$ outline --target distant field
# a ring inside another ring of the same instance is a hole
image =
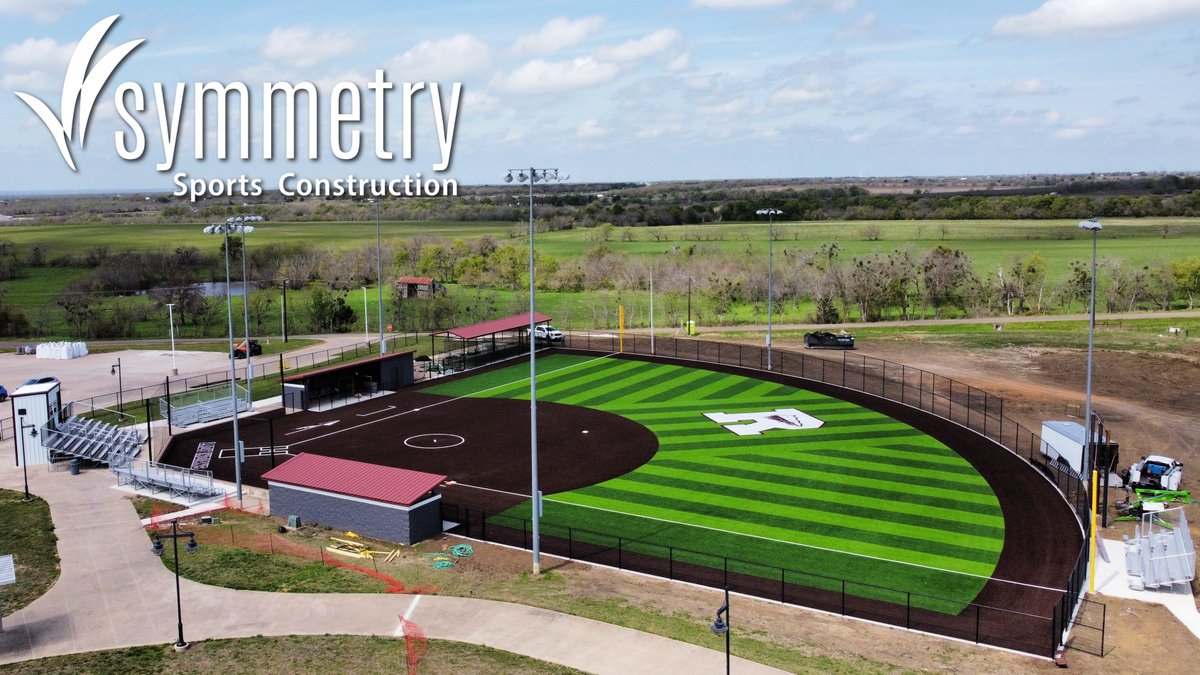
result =
[[[622,538],[627,549],[658,556],[675,547],[674,560],[712,566],[720,561],[683,552],[692,551],[733,558],[729,570],[762,576],[766,567],[787,567],[790,582],[836,589],[833,580],[803,575],[804,571],[941,598],[950,602],[913,597],[914,605],[954,613],[973,599],[995,568],[1004,540],[1004,519],[991,488],[969,463],[938,441],[888,417],[847,402],[784,385],[689,367],[628,360],[555,355],[539,360],[539,400],[590,407],[625,416],[647,427],[659,438],[660,448],[649,464],[621,477],[579,490],[546,496],[543,533],[588,530]],[[702,415],[707,412],[769,411],[793,407],[826,422],[820,429],[769,431],[757,436],[738,436]],[[523,364],[432,387],[428,391],[445,395],[528,398],[528,369]],[[903,603],[905,597],[851,584],[846,592]],[[513,513],[528,516],[528,507]]]
[[[836,242],[842,258],[908,247],[916,258],[938,245],[964,250],[974,261],[977,273],[985,285],[994,282],[998,266],[1008,266],[1015,257],[1037,252],[1046,261],[1048,288],[1067,276],[1072,262],[1090,260],[1090,241],[1074,220],[1015,221],[831,221],[776,224],[775,261],[778,272],[788,250],[809,251]],[[201,233],[203,223],[118,225],[88,223],[0,227],[0,237],[24,246],[42,245],[48,259],[106,247],[111,253],[132,249],[167,250],[190,245],[215,254],[220,248],[220,238]],[[768,247],[766,222],[614,229],[607,247],[649,261],[678,249],[693,248],[762,264]],[[1144,266],[1200,254],[1200,219],[1188,218],[1106,219],[1099,244],[1100,259],[1117,258],[1129,266]],[[618,303],[626,306],[628,326],[649,326],[649,294],[640,290],[596,290],[583,293],[539,293],[539,307],[565,328],[616,328]],[[87,273],[81,268],[27,268],[21,278],[1,283],[6,302],[23,309],[40,334],[65,337],[69,330],[54,302],[72,279]],[[323,223],[266,222],[257,227],[247,243],[251,248],[276,243],[305,243],[318,248],[349,249],[375,246],[373,220]],[[520,222],[385,222],[381,225],[384,241],[394,247],[413,237],[439,237],[448,242],[491,234],[501,244],[527,245]],[[698,290],[692,299],[693,318],[701,325],[766,323],[766,303],[737,302],[720,318],[712,310],[711,301]],[[563,261],[581,256],[599,240],[600,229],[572,229],[537,234],[537,248]],[[657,327],[678,329],[686,318],[685,284],[679,279],[659,278],[655,310]],[[520,312],[527,299],[524,291],[473,289],[451,285],[451,293],[464,298],[480,294],[494,299],[492,316]],[[774,319],[778,322],[807,322],[814,312],[810,301],[774,303]],[[299,289],[288,294],[290,319],[302,327],[307,316],[307,295]],[[149,317],[135,326],[135,337],[166,337],[165,317]],[[262,333],[280,334],[278,295],[265,321]],[[877,225],[881,239],[867,242],[863,229]],[[376,298],[373,290],[367,300],[367,314],[377,316]],[[199,330],[179,324],[179,336],[201,336]],[[111,301],[136,306],[148,301],[134,297]],[[351,291],[347,301],[358,313],[363,305]],[[207,334],[220,334],[220,325],[213,325]],[[385,312],[390,313],[390,300],[385,296]],[[240,310],[240,300],[235,298],[235,312]],[[1165,223],[1169,237],[1161,237]],[[1082,311],[1081,303],[1069,310]]]

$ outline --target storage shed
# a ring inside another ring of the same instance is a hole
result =
[[[302,453],[262,475],[269,487],[271,515],[282,517],[296,515],[304,522],[320,524],[406,545],[410,545],[439,534],[442,530],[440,495],[433,491],[446,480],[446,476],[306,453]]]

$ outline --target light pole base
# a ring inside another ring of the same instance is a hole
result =
[[[176,643],[172,646],[175,652],[184,652],[190,648],[190,643],[184,642],[182,643]]]
[[[178,374],[178,370],[177,368],[173,368],[172,370],[172,374],[173,376],[177,376]]]

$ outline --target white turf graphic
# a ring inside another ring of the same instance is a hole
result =
[[[243,447],[243,458],[260,457],[268,457],[272,455],[271,446],[265,446],[261,447]],[[235,459],[235,453],[233,448],[223,448],[218,451],[218,459]],[[273,455],[277,456],[288,456],[292,455],[289,450],[289,446],[284,445],[280,446],[275,446]]]
[[[824,425],[823,421],[795,409],[777,409],[773,411],[762,412],[728,413],[719,412],[713,413],[704,413],[704,416],[740,436],[760,435],[767,430],[778,430],[795,431],[818,428]],[[749,422],[745,424],[733,424],[736,422]]]
[[[323,427],[329,427],[338,424],[339,420],[331,420],[326,422],[299,427],[292,432],[288,432],[283,435],[291,435]]]

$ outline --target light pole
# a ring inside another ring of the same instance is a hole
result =
[[[767,371],[772,370],[772,314],[773,292],[773,218],[777,215],[783,215],[783,211],[773,208],[756,210],[757,215],[769,215],[769,228],[768,232],[769,246],[768,269],[768,286],[767,290],[768,300],[768,325],[766,342],[767,350]]]
[[[169,323],[171,343],[172,367],[172,374],[177,376],[178,372],[176,359],[175,336],[173,318],[173,303],[167,303],[167,307],[169,311]]]
[[[281,316],[283,340],[286,344],[288,342],[287,319],[287,310],[286,295],[289,282],[289,278],[284,278],[282,285],[282,299]]]
[[[727,675],[730,673],[731,663],[730,636],[729,603],[729,590],[727,585],[724,590],[724,602],[721,607],[717,610],[716,616],[710,628],[716,635],[725,635],[726,669]]]
[[[387,353],[386,344],[384,338],[383,316],[382,279],[382,258],[381,239],[380,206],[378,200],[373,199],[369,200],[375,205],[375,213],[377,240],[377,259],[378,309],[379,347],[381,357]]]
[[[183,537],[188,537],[188,541],[185,547],[186,552],[191,553],[198,551],[199,547],[196,541],[194,532],[179,532],[178,527],[178,521],[174,519],[171,523],[172,534],[155,533],[155,538],[151,550],[156,556],[161,556],[166,551],[160,539],[169,538],[173,541],[175,582],[177,601],[178,638],[174,646],[176,651],[183,651],[189,647],[188,643],[184,640],[181,604],[180,581],[178,547],[178,538]]]
[[[369,319],[368,310],[367,291],[367,287],[363,285],[362,289],[363,293],[364,311],[364,339],[369,345]]]
[[[208,225],[203,230],[205,234],[222,234],[224,238],[228,331],[229,335],[230,383],[230,398],[233,416],[232,425],[234,450],[236,494],[240,504],[243,496],[241,471],[242,465],[242,456],[238,425],[238,402],[236,392],[236,362],[232,347],[233,335],[233,328],[230,271],[229,258],[229,224],[217,224]]]
[[[121,366],[121,360],[119,356],[117,359],[117,363],[110,366],[110,375],[114,375],[118,376],[118,411],[123,413],[123,378]]]
[[[245,224],[247,220],[254,221],[262,221],[261,216],[253,215],[242,215],[228,218],[226,222],[228,226],[235,227],[241,234],[241,246],[243,293],[243,306],[245,337],[245,351],[247,366],[246,370],[247,388],[247,405],[252,407],[253,403],[252,394],[253,368],[248,315],[248,306],[249,298],[248,291],[246,233],[254,231],[254,227]]]
[[[1091,478],[1090,482],[1091,498],[1091,528],[1090,559],[1091,571],[1090,575],[1090,592],[1095,592],[1096,518],[1096,505],[1098,493],[1098,472],[1094,459],[1094,435],[1092,427],[1092,390],[1096,291],[1097,245],[1098,233],[1103,227],[1096,218],[1082,221],[1077,225],[1082,229],[1091,230],[1093,237],[1093,249],[1092,253],[1088,345],[1084,427],[1087,464],[1091,465]]]
[[[24,436],[24,429],[31,429],[30,436],[36,439],[37,433],[36,425],[30,424],[26,424],[24,416],[20,417],[21,449],[21,464],[23,472],[24,484],[24,496],[22,500],[24,502],[32,501],[32,497],[29,490],[27,471],[26,446],[27,440]]]
[[[539,489],[538,472],[537,424],[536,407],[536,341],[534,335],[536,325],[535,306],[535,292],[534,237],[535,229],[533,184],[539,181],[565,181],[569,177],[565,172],[560,175],[558,169],[537,169],[530,167],[527,174],[525,169],[509,169],[505,176],[505,182],[512,182],[515,170],[518,182],[529,181],[529,331],[530,397],[531,471],[532,534],[532,568],[534,574],[540,574],[540,536],[541,494]]]

